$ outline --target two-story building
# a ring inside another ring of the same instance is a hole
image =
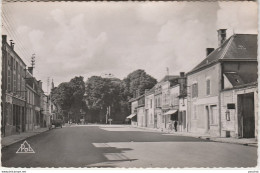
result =
[[[146,89],[145,96],[145,116],[147,119],[147,127],[151,128],[155,128],[154,114],[155,104],[155,97],[154,95],[155,87],[151,88],[153,89],[147,90]]]
[[[145,96],[144,94],[136,98],[137,100],[138,105],[137,108],[137,125],[141,127],[147,127],[147,118],[145,112]]]
[[[131,113],[130,115],[125,118],[129,120],[130,120],[131,124],[131,125],[136,126],[137,126],[137,112],[138,102],[136,98],[133,98],[129,100],[129,101],[131,105]]]
[[[212,136],[221,136],[221,92],[224,88],[225,77],[231,73],[237,74],[242,78],[244,83],[249,83],[257,80],[257,66],[256,51],[257,37],[256,35],[242,34],[235,34],[226,40],[226,30],[223,29],[218,30],[219,46],[216,50],[212,49],[207,49],[207,57],[192,70],[187,74],[188,92],[188,113],[189,131],[191,132],[203,134],[208,134]]]

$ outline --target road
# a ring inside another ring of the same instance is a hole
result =
[[[100,125],[89,125],[85,126],[74,126],[51,130],[30,138],[26,140],[36,153],[16,153],[22,142],[11,145],[2,149],[2,166],[7,167],[140,167],[191,167],[255,167],[257,164],[257,148],[255,147],[232,144],[213,142],[191,137],[169,135],[159,132],[149,131],[125,126],[115,125],[110,126]]]

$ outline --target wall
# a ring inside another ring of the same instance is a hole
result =
[[[141,107],[137,108],[137,122],[138,126],[143,127],[145,127],[145,108],[144,107]]]
[[[231,137],[238,137],[238,99],[237,99],[239,94],[252,93],[254,93],[254,97],[255,119],[255,135],[257,139],[258,133],[258,92],[257,87],[251,86],[248,87],[246,87],[238,89],[232,89],[224,91],[221,92],[221,136],[224,137],[228,137],[226,131],[229,131]],[[227,107],[228,102],[229,103],[234,103],[235,105],[235,109],[231,109],[228,110]],[[230,112],[230,121],[227,121],[226,116],[227,109],[228,111]]]
[[[219,104],[219,94],[221,87],[221,67],[219,62],[205,69],[192,74],[187,74],[188,92],[188,127],[190,132],[202,134],[209,134],[213,136],[220,136],[220,127]],[[192,97],[192,84],[198,83],[198,96],[193,98]],[[207,87],[206,82],[209,78],[210,82],[210,93],[211,94],[207,95]],[[214,123],[210,123],[213,119],[211,116],[214,115]],[[208,106],[209,111],[206,110]],[[213,112],[212,114],[209,112]]]
[[[147,117],[147,127],[154,128],[154,109],[155,105],[154,98],[154,94],[150,94],[151,95],[147,95],[145,98],[146,103],[145,104],[145,112],[146,110],[145,114]]]
[[[188,123],[187,119],[188,121],[187,108],[187,98],[180,98],[179,101],[179,113],[182,117],[182,125],[181,123],[178,130],[181,131],[186,131],[187,133],[188,129]]]
[[[2,95],[1,99],[3,108],[2,106],[3,111],[1,112],[2,118],[1,124],[3,128],[1,128],[3,135],[8,136],[20,131],[21,132],[25,130],[25,125],[24,121],[25,115],[25,83],[24,79],[25,73],[24,75],[25,64],[23,61],[11,46],[7,42],[7,37],[2,35],[2,76],[1,80],[2,86],[2,91],[1,89]]]

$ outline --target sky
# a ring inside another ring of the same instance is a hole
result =
[[[47,78],[53,79],[56,86],[62,82],[66,82],[76,76],[83,76],[85,80],[94,75],[101,76],[110,73],[116,77],[122,79],[135,70],[142,69],[158,80],[162,79],[167,73],[167,67],[170,75],[177,75],[181,72],[188,72],[206,57],[206,47],[218,48],[217,29],[227,29],[227,38],[236,33],[257,34],[257,2],[252,2],[17,2],[3,4],[2,23],[2,34],[8,35],[8,40],[13,39],[15,43],[15,50],[29,67],[31,54],[36,53],[36,63],[33,75],[39,80],[43,80],[43,88],[47,93]]]

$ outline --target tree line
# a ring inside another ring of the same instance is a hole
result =
[[[56,113],[60,119],[62,119],[66,122],[70,120],[77,123],[84,117],[89,122],[96,123],[94,122],[102,123],[106,123],[106,115],[108,112],[108,108],[110,108],[110,117],[113,121],[113,123],[124,123],[125,119],[130,113],[130,106],[128,101],[136,95],[136,91],[138,91],[140,96],[145,93],[145,89],[151,89],[158,81],[143,70],[139,69],[131,73],[125,78],[121,80],[117,78],[103,78],[99,76],[93,76],[89,78],[84,82],[83,76],[75,77],[68,82],[64,82],[60,84],[51,91],[51,98],[57,109]]]

